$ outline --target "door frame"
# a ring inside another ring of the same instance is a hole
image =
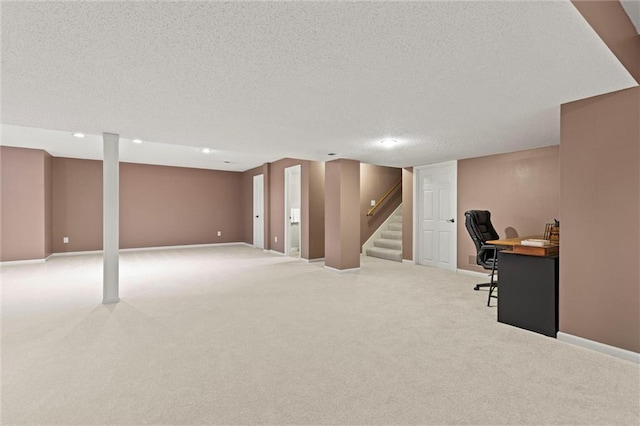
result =
[[[299,164],[284,168],[284,245],[284,252],[285,256],[290,256],[291,246],[289,231],[291,224],[289,196],[289,191],[291,176],[292,169],[298,169],[298,177],[299,183],[298,187],[300,191],[300,203],[302,204],[302,166]],[[297,257],[301,259],[302,251],[302,217],[300,217],[298,238],[299,248]],[[302,206],[300,204],[300,210]]]
[[[253,187],[252,198],[253,196],[252,205],[253,231],[253,236],[252,240],[253,242],[253,246],[259,248],[264,249],[265,245],[264,230],[265,232],[264,207],[264,174],[260,174],[254,175],[252,181]],[[256,210],[255,206],[256,196],[256,182],[258,177],[260,177],[262,189],[261,200],[262,198],[262,207],[261,209],[262,213],[261,217],[262,227],[262,246],[256,244],[256,216],[255,218]]]
[[[452,190],[453,194],[453,213],[456,220],[453,232],[452,251],[455,255],[455,263],[450,270],[457,271],[457,231],[458,227],[457,206],[457,184],[458,160],[443,162],[414,167],[413,180],[413,254],[414,264],[420,264],[420,247],[422,231],[422,218],[420,215],[423,203],[422,194],[423,196],[421,181],[422,172],[426,170],[438,168],[446,166],[452,166],[453,170]]]

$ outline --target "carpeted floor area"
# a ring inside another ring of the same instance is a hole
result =
[[[362,257],[361,271],[341,274],[325,270],[320,262],[310,264],[243,246],[142,251],[121,253],[121,304],[101,305],[101,255],[55,257],[45,263],[2,267],[2,424],[11,424],[465,424],[640,424],[640,367],[636,364],[563,343],[553,339],[496,322],[496,307],[486,308],[486,291],[472,291],[477,278],[431,268]]]

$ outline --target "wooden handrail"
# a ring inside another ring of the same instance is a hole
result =
[[[402,183],[402,179],[401,179],[389,190],[376,202],[374,206],[371,207],[367,213],[367,216],[372,216],[374,212],[394,191],[400,187]]]

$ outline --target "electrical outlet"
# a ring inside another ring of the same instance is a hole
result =
[[[221,234],[221,231],[217,231],[217,236],[221,236],[222,232]]]
[[[375,206],[376,202],[376,200],[371,200],[371,206]]]
[[[276,235],[274,238],[275,243],[276,242],[277,244],[278,239]]]
[[[63,237],[63,243],[65,244],[69,243],[69,237],[65,237],[67,236]]]

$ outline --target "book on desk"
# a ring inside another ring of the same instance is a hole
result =
[[[559,254],[559,246],[550,242],[549,240],[539,239],[524,239],[518,244],[513,246],[513,252],[516,253],[537,256],[551,256]]]

